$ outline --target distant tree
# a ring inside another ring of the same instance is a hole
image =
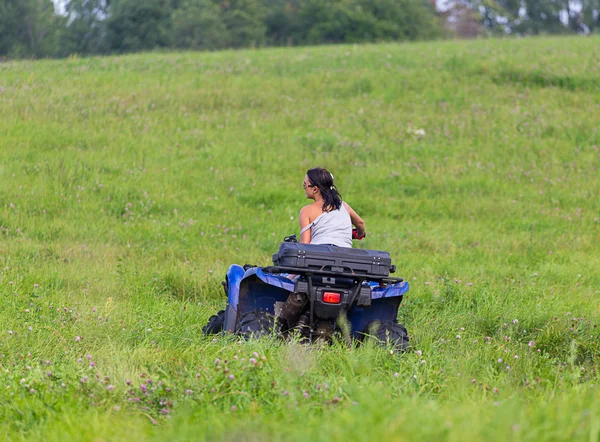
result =
[[[453,36],[461,38],[474,38],[482,35],[486,32],[484,27],[481,22],[481,18],[479,14],[472,9],[463,4],[456,4],[453,5],[442,13],[442,18],[445,29]]]
[[[228,46],[233,48],[248,47],[255,47],[263,45],[266,40],[266,27],[264,22],[267,12],[263,5],[261,0],[218,0],[217,3],[221,9],[221,17],[228,31],[229,39]]]
[[[212,50],[225,48],[230,40],[229,33],[220,15],[220,7],[211,0],[186,0],[180,4],[178,8],[173,12],[172,19],[173,39],[174,47],[188,49],[207,49]]]
[[[107,11],[109,15],[106,21],[106,34],[105,38],[107,49],[111,51],[122,52],[131,52],[166,47],[170,45],[171,19],[172,12],[170,0],[112,0]]]
[[[267,12],[265,17],[266,35],[268,44],[277,45],[294,45],[299,43],[305,35],[303,24],[301,20],[300,13],[303,2],[302,0],[264,0],[264,4]]]
[[[67,17],[67,22],[65,27],[61,34],[60,43],[60,51],[62,55],[67,55],[75,53],[81,54],[100,53],[106,51],[105,41],[106,31],[106,19],[108,16],[108,8],[109,4],[108,0],[70,0],[65,3],[65,10]]]
[[[0,55],[8,55],[20,57],[34,57],[55,56],[58,51],[58,39],[59,33],[64,24],[64,19],[55,14],[54,6],[51,0],[0,0]]]
[[[524,35],[546,33],[556,34],[572,32],[584,32],[586,27],[590,29],[598,26],[598,15],[600,11],[600,0],[461,0],[457,0],[462,4],[481,14],[482,22],[487,29],[493,32],[510,33],[516,33]]]
[[[582,0],[582,6],[581,13],[579,16],[579,21],[582,27],[589,32],[596,32],[600,31],[600,0]]]
[[[439,35],[440,29],[436,16],[429,0],[306,0],[303,5],[301,13],[306,30],[306,41],[310,43],[331,42],[355,42],[389,40],[412,40],[422,38],[431,38]]]

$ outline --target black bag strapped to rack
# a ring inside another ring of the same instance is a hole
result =
[[[391,259],[389,253],[382,251],[357,249],[327,245],[320,245],[283,242],[280,246],[278,252],[272,256],[274,265],[281,267],[291,267],[300,269],[330,271],[340,273],[351,273],[359,275],[388,277],[390,273],[395,272],[395,266],[391,264]]]

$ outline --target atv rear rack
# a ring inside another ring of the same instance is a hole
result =
[[[261,270],[266,273],[290,273],[310,276],[317,275],[339,277],[345,277],[362,280],[363,281],[371,281],[389,284],[395,284],[405,281],[401,278],[378,275],[371,275],[352,272],[344,272],[344,268],[346,268],[352,270],[351,268],[346,266],[342,267],[334,267],[329,270],[319,269],[311,269],[296,267],[270,266],[266,267],[261,267]]]

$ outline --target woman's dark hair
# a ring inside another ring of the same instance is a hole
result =
[[[318,187],[323,198],[323,211],[327,212],[340,209],[342,204],[342,199],[340,194],[335,186],[333,181],[334,179],[332,174],[327,170],[323,168],[313,168],[308,170],[306,174],[311,184]]]

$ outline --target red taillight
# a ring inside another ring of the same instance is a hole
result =
[[[330,292],[324,292],[323,295],[323,302],[326,303],[335,304],[339,304],[341,300],[341,296],[340,293]]]

